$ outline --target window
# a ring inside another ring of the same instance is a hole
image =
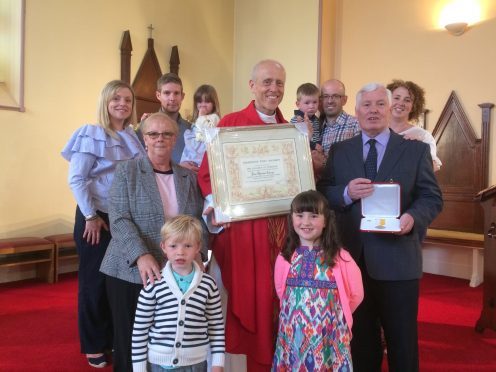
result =
[[[24,104],[24,31],[25,9],[25,0],[0,0],[0,109],[21,111],[25,111]]]

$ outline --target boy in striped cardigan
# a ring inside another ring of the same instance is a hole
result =
[[[219,292],[214,279],[203,272],[195,259],[201,248],[202,225],[195,217],[181,215],[168,220],[161,229],[161,247],[168,260],[162,272],[161,279],[151,282],[141,291],[137,307],[132,338],[132,351],[133,371],[207,371],[207,356],[210,347],[212,371],[217,372],[223,371],[224,359],[224,323]]]

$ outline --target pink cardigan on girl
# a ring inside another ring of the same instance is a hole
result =
[[[354,260],[346,250],[341,249],[336,258],[336,265],[332,268],[336,283],[341,304],[348,327],[351,333],[353,321],[352,314],[363,300],[364,293],[361,274],[360,270]],[[281,301],[286,288],[286,280],[291,265],[283,256],[279,255],[276,260],[274,272],[275,289],[278,296]]]

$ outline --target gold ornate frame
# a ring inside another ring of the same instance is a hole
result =
[[[308,136],[291,124],[276,124],[272,125],[218,128],[218,134],[207,144],[207,149],[216,219],[219,222],[226,222],[252,219],[288,213],[292,199],[300,192],[315,188],[315,184]]]

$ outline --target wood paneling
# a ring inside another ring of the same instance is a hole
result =
[[[443,165],[436,175],[443,194],[444,205],[442,213],[431,224],[430,228],[477,233],[483,233],[483,213],[480,204],[473,199],[479,191],[486,188],[488,180],[489,135],[490,117],[489,112],[493,106],[492,104],[481,104],[482,114],[482,139],[477,138],[473,129],[467,117],[454,90],[450,95],[433,132],[433,136],[436,140],[438,157],[442,160]]]

